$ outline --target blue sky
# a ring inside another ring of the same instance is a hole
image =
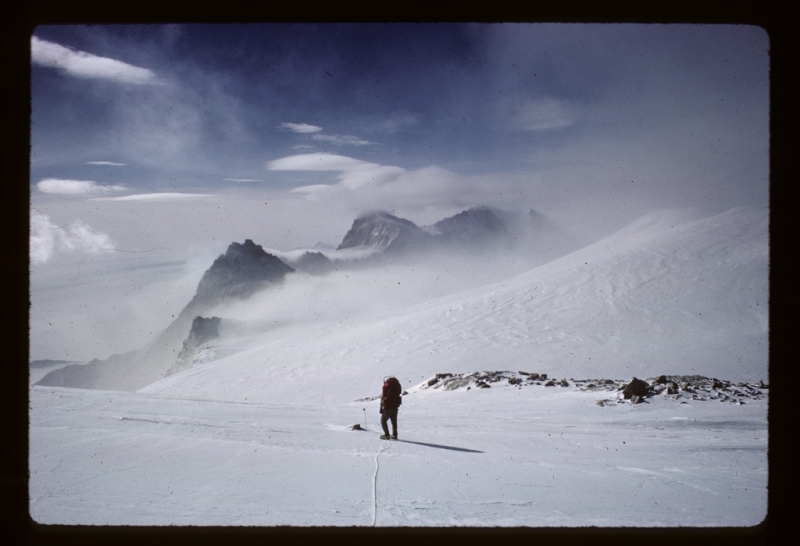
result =
[[[761,27],[741,25],[489,24],[269,24],[265,25],[148,25],[38,26],[31,40],[31,284],[35,307],[47,316],[43,292],[117,272],[148,269],[153,276],[140,278],[143,287],[164,267],[196,261],[198,272],[231,242],[250,238],[267,248],[286,250],[322,243],[338,244],[359,212],[380,207],[425,226],[473,205],[540,211],[587,243],[654,209],[693,206],[720,212],[736,206],[769,206],[769,37]]]
[[[544,172],[584,164],[619,171],[619,180],[647,171],[674,170],[677,178],[729,180],[709,182],[709,192],[744,192],[743,198],[763,200],[763,193],[743,188],[766,180],[768,93],[767,35],[758,27],[691,25],[526,25],[358,24],[326,25],[42,26],[34,33],[32,79],[33,105],[31,183],[47,178],[89,180],[101,185],[123,184],[132,191],[206,191],[254,180],[270,189],[336,181],[336,172],[268,171],[267,162],[300,153],[323,152],[413,171],[433,165],[462,176],[503,172]],[[647,190],[665,193],[660,179]]]

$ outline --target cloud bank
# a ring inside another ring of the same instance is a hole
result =
[[[120,191],[126,191],[127,187],[120,185],[115,185],[111,186],[103,185],[99,185],[93,181],[87,181],[64,179],[51,179],[42,180],[36,184],[38,190],[45,193],[58,194],[75,195],[104,193]]]
[[[159,193],[137,194],[119,197],[95,198],[90,201],[172,201],[186,199],[213,197],[213,194],[199,194],[189,193],[167,192]]]
[[[85,163],[88,165],[95,165],[114,166],[122,166],[126,165],[124,163],[120,163],[108,161],[90,161]]]
[[[80,219],[72,223],[62,227],[57,226],[50,221],[49,217],[31,209],[30,214],[30,227],[29,252],[30,260],[33,265],[37,265],[48,262],[56,252],[61,251],[67,252],[76,251],[87,253],[114,250],[114,244],[107,234],[95,231]]]
[[[134,66],[114,59],[98,56],[81,51],[77,51],[33,36],[31,40],[31,61],[40,65],[58,69],[71,76],[88,79],[102,79],[119,82],[139,85],[154,84],[158,83],[155,73],[148,69]]]

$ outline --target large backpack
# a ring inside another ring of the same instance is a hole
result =
[[[398,379],[392,376],[387,378],[384,383],[383,389],[385,394],[385,398],[388,406],[393,407],[399,407],[402,403],[402,396],[401,398],[402,388]]]

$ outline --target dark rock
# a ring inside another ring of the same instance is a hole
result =
[[[725,385],[716,379],[712,379],[711,386],[712,389],[720,389],[724,387],[724,386]]]
[[[366,430],[359,425],[361,424],[356,423],[350,427],[349,426],[350,430],[357,430],[361,431]]]
[[[193,320],[189,334],[184,343],[175,363],[166,373],[167,376],[192,366],[193,360],[198,353],[201,345],[206,342],[219,337],[219,327],[221,319],[218,317],[205,318],[197,315]]]
[[[646,382],[635,377],[634,377],[628,385],[624,387],[623,391],[623,395],[625,399],[630,399],[633,395],[640,396],[644,396],[647,392],[648,386]]]
[[[547,380],[547,374],[539,374],[539,379],[543,380]]]
[[[665,375],[661,375],[656,378],[655,382],[659,384],[663,384],[667,383],[667,379]]]
[[[187,307],[204,305],[209,306],[230,298],[246,298],[269,284],[281,281],[286,274],[295,270],[274,256],[265,252],[262,247],[248,238],[243,244],[233,243],[229,246],[225,254],[219,256],[201,278],[194,298]]]
[[[770,388],[765,383],[764,385],[763,380],[759,380],[758,384],[758,388],[761,389],[766,389]]]
[[[438,377],[433,377],[435,378],[430,379],[427,383],[428,386],[432,386],[438,382],[439,381]]]
[[[451,377],[454,375],[451,373],[437,373],[436,376],[437,379],[442,379],[444,378]]]
[[[553,380],[549,380],[543,385],[546,387],[550,387],[555,386],[555,382]]]
[[[510,378],[508,381],[509,384],[512,385],[518,384],[522,383],[522,379],[518,378]]]

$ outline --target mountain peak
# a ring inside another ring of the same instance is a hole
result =
[[[425,231],[409,220],[399,218],[385,211],[369,211],[358,216],[337,250],[360,247],[382,252],[391,245],[395,247],[404,246],[418,239],[422,239],[427,235]]]
[[[230,297],[244,298],[255,292],[268,282],[277,282],[283,279],[284,275],[295,270],[275,256],[265,252],[261,246],[256,244],[250,239],[246,239],[244,243],[233,242],[229,246],[225,254],[219,256],[205,273],[199,283],[193,303],[213,304]]]

